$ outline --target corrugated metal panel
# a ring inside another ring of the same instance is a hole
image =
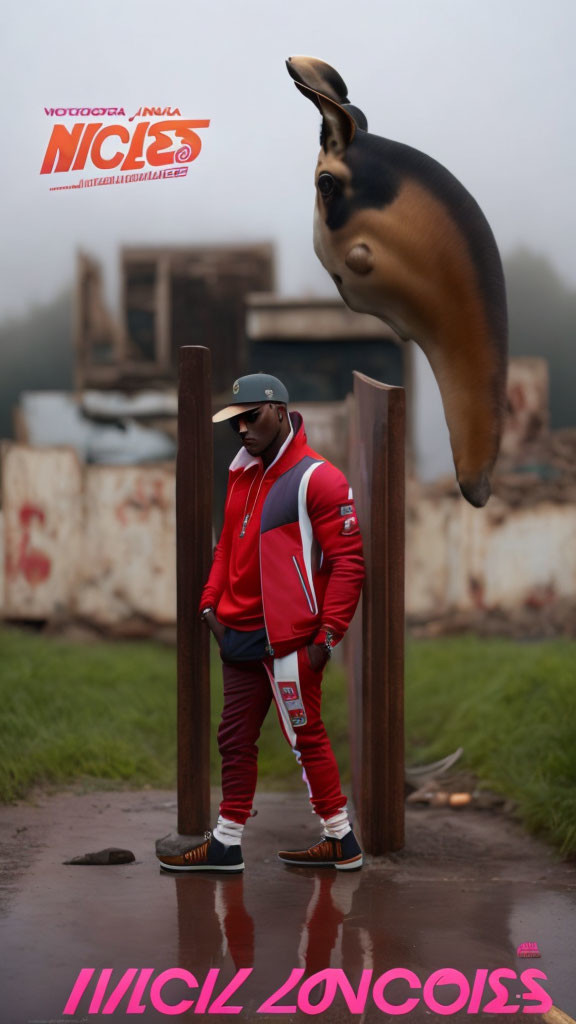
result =
[[[407,523],[406,608],[409,615],[438,616],[453,611],[469,611],[477,609],[512,611],[542,600],[551,601],[557,598],[576,598],[576,505],[546,503],[524,509],[509,507],[492,498],[489,509],[478,511],[463,502],[445,498],[423,498],[413,504]]]
[[[158,625],[173,625],[176,620],[175,514],[175,475],[170,467],[90,467],[83,471],[74,452],[68,449],[37,449],[24,445],[4,445],[2,455],[4,509],[0,519],[0,546],[3,551],[4,585],[0,574],[0,596],[4,616],[19,619],[53,619],[75,613],[102,626],[119,625],[135,616]],[[545,502],[525,508],[511,507],[494,497],[485,510],[475,510],[463,501],[447,497],[419,497],[416,483],[409,488],[406,546],[406,607],[408,615],[434,618],[455,611],[480,609],[509,611],[576,598],[576,504]]]
[[[490,607],[497,606],[508,608],[538,600],[547,591],[550,598],[558,597],[572,598],[576,596],[576,507],[569,505],[555,505],[551,503],[542,504],[525,510],[516,510],[490,531],[484,565],[485,585],[485,602]]]
[[[86,472],[85,528],[81,578],[76,601],[76,612],[94,622],[104,625],[120,622],[135,615],[141,616],[159,624],[170,624],[176,621],[175,503],[175,473],[170,468],[140,467],[89,467]]]
[[[4,554],[5,576],[3,613],[7,617],[23,619],[49,619],[68,612],[77,583],[78,566],[81,560],[82,472],[76,453],[70,449],[46,449],[39,451],[26,445],[7,445],[2,448],[2,470],[4,517]]]
[[[407,613],[415,615],[428,615],[431,608],[445,607],[448,582],[448,540],[449,510],[445,501],[432,501],[423,499],[416,504],[409,502],[406,529],[406,554],[405,599]]]

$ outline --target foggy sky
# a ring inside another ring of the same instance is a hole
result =
[[[73,278],[75,249],[80,247],[104,260],[109,301],[116,305],[118,245],[122,244],[218,242],[272,240],[277,244],[277,289],[286,294],[335,294],[334,287],[312,250],[313,173],[318,149],[319,112],[294,88],[283,63],[290,54],[313,54],[336,66],[348,84],[350,99],[365,111],[371,131],[422,149],[445,164],[473,194],[488,217],[503,255],[522,243],[546,253],[568,282],[576,283],[576,229],[574,124],[576,7],[572,0],[338,0],[275,2],[271,0],[168,0],[161,5],[147,0],[102,0],[96,4],[57,0],[48,5],[30,1],[12,5],[4,17],[0,55],[3,81],[2,270],[0,277],[0,318],[25,310],[29,304],[49,298]],[[184,116],[210,119],[202,151],[184,179],[49,193],[49,178],[38,173],[53,121],[44,115],[44,106],[123,106],[128,115],[142,105],[177,106]],[[427,376],[419,359],[418,385],[427,393]]]

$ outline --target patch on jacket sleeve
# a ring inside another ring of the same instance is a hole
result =
[[[340,505],[340,516],[348,516],[354,513],[354,508],[352,504]]]
[[[359,528],[357,518],[354,514],[345,519],[340,533],[342,535],[352,535],[359,532]]]

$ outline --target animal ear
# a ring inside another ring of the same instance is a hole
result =
[[[343,108],[353,119],[356,125],[356,127],[366,132],[368,131],[368,122],[366,117],[362,110],[355,106],[349,103],[343,104]]]
[[[338,103],[348,103],[346,83],[335,69],[325,62],[313,57],[298,56],[289,58],[286,62],[288,72],[297,85],[305,85],[313,92],[329,98]]]
[[[302,94],[311,100],[319,109],[323,118],[321,138],[321,143],[326,153],[331,153],[337,156],[341,156],[354,137],[356,126],[354,119],[343,106],[324,95],[297,81],[296,86]]]
[[[354,119],[343,107],[319,94],[318,99],[323,118],[321,138],[321,144],[325,152],[339,157],[342,156],[354,137],[356,126]]]

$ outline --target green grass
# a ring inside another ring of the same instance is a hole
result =
[[[409,757],[419,762],[433,760],[462,745],[466,750],[462,765],[475,773],[483,784],[517,802],[518,814],[530,831],[543,835],[566,855],[576,855],[576,642],[568,640],[522,643],[503,640],[487,640],[468,636],[411,643],[407,660],[407,729]]]
[[[35,783],[65,783],[84,777],[142,785],[148,783],[172,785],[174,777],[175,704],[173,686],[175,659],[173,651],[146,644],[98,644],[83,646],[14,630],[0,630],[0,799],[9,800],[22,795]]]
[[[80,645],[18,630],[0,629],[0,802],[22,797],[35,783],[63,784],[81,779],[88,786],[92,780],[100,785],[176,786],[176,651],[152,643],[136,642]],[[269,787],[296,787],[303,784],[292,753],[281,735],[275,712],[271,708],[260,739],[259,774]],[[344,680],[341,674],[329,673],[326,685],[331,688],[325,719],[346,778],[348,759]],[[220,765],[215,736],[222,705],[219,657],[213,652],[211,773],[214,784],[219,781]]]
[[[483,785],[514,799],[520,816],[530,830],[542,834],[567,855],[576,855],[576,643],[562,640],[523,644],[504,640],[482,640],[469,636],[408,643],[406,667],[407,747],[409,760],[420,763],[440,757],[461,745],[466,749],[461,767],[473,771]],[[91,785],[175,786],[176,685],[175,651],[150,643],[78,644],[4,628],[0,634],[0,800],[8,801],[24,795],[37,783],[63,784],[78,780]],[[299,774],[272,709],[260,739],[260,777],[265,786],[300,787]],[[344,778],[348,778],[347,709],[344,674],[331,666],[324,683],[325,719]],[[220,676],[214,659],[212,712],[214,736],[221,706]],[[212,775],[215,783],[220,775],[216,742],[212,743]]]

